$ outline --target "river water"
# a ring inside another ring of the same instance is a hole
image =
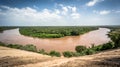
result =
[[[87,47],[91,46],[91,44],[99,45],[101,44],[108,43],[106,42],[110,41],[110,37],[109,39],[107,35],[110,30],[111,29],[105,28],[100,28],[97,30],[91,31],[82,35],[78,36],[68,36],[60,38],[44,38],[46,39],[40,38],[35,38],[22,35],[19,33],[19,28],[16,29],[6,30],[1,33],[0,34],[0,41],[7,44],[19,44],[24,45],[29,44],[33,44],[39,49],[44,49],[49,52],[49,51],[54,50],[61,52],[66,51],[75,51],[75,46],[79,45],[83,45]]]

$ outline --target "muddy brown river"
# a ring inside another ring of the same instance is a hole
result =
[[[0,41],[7,44],[19,44],[24,45],[29,44],[33,44],[39,49],[45,49],[47,51],[55,50],[60,52],[67,51],[75,51],[75,46],[79,45],[83,45],[88,47],[92,45],[91,44],[99,45],[101,44],[108,43],[106,42],[110,41],[110,37],[109,39],[107,35],[106,34],[111,30],[107,28],[100,28],[97,30],[91,31],[82,35],[78,36],[68,36],[60,38],[49,38],[51,39],[47,38],[44,39],[40,38],[35,38],[22,35],[19,33],[19,28],[16,29],[6,30],[1,33],[0,34]]]

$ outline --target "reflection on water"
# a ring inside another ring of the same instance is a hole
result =
[[[111,40],[107,37],[106,33],[107,34],[110,30],[106,28],[100,28],[97,30],[95,30],[80,36],[68,36],[60,38],[50,38],[52,39],[45,38],[47,39],[38,38],[28,37],[20,34],[19,32],[19,28],[16,29],[8,30],[6,30],[2,33],[0,33],[0,41],[4,43],[11,44],[22,44],[24,45],[29,44],[33,44],[39,49],[46,49],[44,50],[49,51],[54,50],[62,52],[63,51],[69,51],[67,50],[72,51],[74,51],[76,45],[84,45],[88,47],[89,46],[91,46],[91,44],[99,45],[105,43],[106,43]]]

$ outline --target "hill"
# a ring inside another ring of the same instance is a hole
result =
[[[21,50],[10,48],[0,46],[0,67],[8,67],[9,66],[10,67],[22,65],[31,64],[39,62],[45,62],[45,61],[57,59],[56,57],[51,58],[51,56],[43,55],[33,52],[32,52]]]
[[[115,49],[109,50],[102,52],[96,54],[83,56],[79,57],[66,58],[62,57],[61,58],[46,56],[48,55],[43,55],[32,52],[25,51],[23,50],[19,50],[5,47],[1,47],[0,45],[0,67],[9,67],[7,66],[12,67],[119,67],[120,65],[120,49]]]

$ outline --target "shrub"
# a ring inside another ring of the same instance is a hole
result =
[[[87,49],[84,51],[86,55],[90,55],[95,53],[95,51],[91,49]]]
[[[115,29],[111,31],[111,33],[110,31],[108,35],[115,44],[114,45],[115,47],[113,48],[117,48],[120,47],[120,29]]]
[[[46,55],[48,55],[47,51],[46,53],[44,49],[42,49],[38,51],[38,53]]]
[[[60,57],[62,55],[60,53],[55,51],[51,51],[49,54],[49,55],[54,56]]]
[[[89,48],[95,51],[101,51],[102,45],[97,45],[99,46],[95,46],[91,48]]]
[[[6,46],[4,43],[0,42],[0,46]]]
[[[64,51],[66,52],[63,52],[63,56],[66,57],[72,57],[73,56],[72,52],[68,51]]]
[[[85,46],[76,46],[75,50],[77,51],[75,52],[79,52],[79,53],[87,49]]]
[[[37,51],[36,46],[35,46],[31,44],[32,45],[26,45],[21,48],[23,50],[31,51],[36,52]]]
[[[112,42],[108,42],[110,43],[103,44],[101,50],[105,50],[114,48],[114,44]]]
[[[77,57],[83,55],[81,53],[75,52],[71,52],[72,54],[72,56]]]
[[[7,47],[13,48],[20,49],[24,46],[16,44],[15,44],[8,44]]]

